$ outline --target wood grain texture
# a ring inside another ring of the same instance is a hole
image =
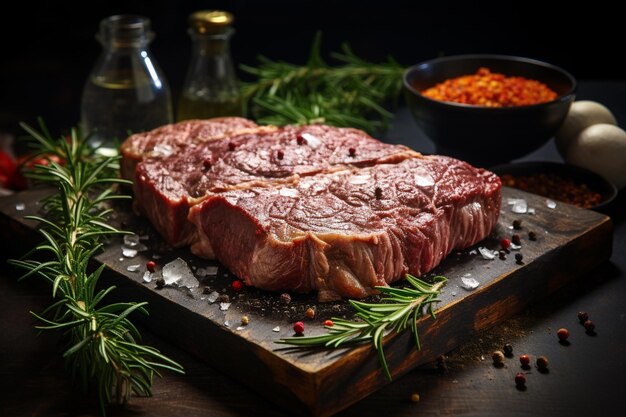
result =
[[[149,233],[148,250],[133,258],[121,257],[120,240],[112,242],[96,261],[105,263],[110,267],[105,275],[106,281],[124,288],[123,298],[149,301],[150,318],[142,320],[144,325],[224,372],[235,377],[292,412],[318,416],[332,415],[389,383],[381,372],[375,352],[368,346],[351,349],[305,351],[283,347],[274,343],[279,337],[291,336],[291,324],[307,306],[316,304],[314,297],[295,297],[291,306],[283,306],[277,300],[277,295],[250,289],[238,294],[228,288],[232,277],[225,277],[221,270],[217,277],[206,280],[205,285],[230,296],[232,304],[228,311],[220,311],[218,303],[209,304],[202,293],[202,285],[190,293],[173,288],[156,289],[153,283],[144,285],[142,278],[146,261],[158,253],[160,265],[179,256],[198,268],[212,264],[194,258],[185,250],[174,251],[163,245],[145,222],[125,209],[120,211],[115,221],[140,234]],[[524,227],[521,231],[523,264],[516,264],[513,251],[505,260],[485,260],[472,249],[452,254],[432,273],[447,276],[449,282],[442,292],[436,319],[422,318],[419,323],[422,351],[416,351],[409,333],[386,337],[385,352],[394,378],[456,347],[478,331],[492,327],[606,260],[611,256],[612,224],[609,218],[598,213],[561,204],[554,210],[547,208],[544,198],[505,188],[502,215],[494,234],[478,245],[496,249],[500,239],[515,232],[509,228],[514,219],[522,219]],[[0,201],[0,229],[5,242],[18,236],[27,246],[34,242],[33,224],[21,220],[22,215],[37,209],[33,202],[42,195],[30,192]],[[346,314],[345,301],[333,305],[317,306],[319,313],[315,320],[306,322],[308,335],[322,332],[322,321],[335,313]],[[505,200],[511,197],[524,197],[537,212],[533,215],[512,213]],[[475,291],[466,291],[459,286],[464,275],[479,280],[480,286]],[[241,330],[235,330],[243,314],[250,317],[250,324]],[[132,264],[142,265],[140,273],[129,273],[126,268]],[[531,230],[538,234],[537,242],[528,241],[527,234]],[[26,202],[26,210],[15,210],[17,202]],[[281,332],[271,331],[279,325]]]

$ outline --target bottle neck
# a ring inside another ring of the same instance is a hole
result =
[[[189,34],[192,40],[193,52],[197,54],[220,55],[229,55],[230,51],[230,39],[234,31],[229,28],[226,32],[217,34],[199,33],[190,29]]]
[[[102,20],[100,24],[100,30],[96,37],[105,49],[115,49],[132,51],[133,50],[145,50],[154,37],[154,33],[150,29],[150,20],[142,16],[128,15],[115,15]]]

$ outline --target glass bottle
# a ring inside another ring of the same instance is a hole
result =
[[[234,32],[232,28],[233,15],[225,11],[211,10],[193,12],[189,17],[189,33],[192,40],[192,54],[188,70],[179,101],[177,120],[232,116],[241,116],[243,112],[238,80],[236,76],[230,52],[230,39]]]
[[[150,20],[144,16],[124,15],[106,17],[100,23],[100,29],[96,37],[103,47],[102,52],[90,74],[83,90],[81,105],[81,122],[83,133],[91,135],[88,142],[101,153],[112,154],[117,152],[117,145],[131,134],[152,129],[173,122],[173,117],[170,91],[167,82],[149,49],[149,44],[155,38],[150,26]]]

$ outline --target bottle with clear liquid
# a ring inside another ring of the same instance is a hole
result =
[[[144,16],[122,15],[106,17],[100,23],[100,29],[96,37],[103,47],[102,52],[90,74],[83,90],[81,106],[81,126],[84,134],[90,135],[89,144],[103,154],[113,154],[117,152],[117,146],[131,134],[152,129],[173,122],[173,116],[170,91],[167,82],[149,49],[149,44],[155,38],[150,26],[150,20]]]
[[[239,87],[239,82],[236,76],[230,52],[230,39],[234,32],[232,28],[233,15],[224,11],[206,10],[192,13],[189,18],[189,33],[192,40],[192,54],[188,70],[179,101],[177,116],[177,120],[196,119],[230,116],[239,116],[243,114],[242,102]]]

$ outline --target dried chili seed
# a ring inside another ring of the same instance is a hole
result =
[[[537,239],[537,236],[535,232],[533,231],[529,231],[528,235],[529,239],[529,240],[534,241],[538,240]]]
[[[595,329],[595,324],[590,320],[586,320],[583,324],[587,332],[593,332]]]
[[[307,144],[308,142],[306,138],[301,134],[298,134],[296,138],[297,144],[300,145]]]
[[[589,319],[588,313],[584,312],[585,311],[581,311],[579,312],[578,312],[577,316],[581,324],[585,322]]]
[[[299,321],[300,322],[296,322],[293,327],[294,331],[297,335],[302,335],[304,332],[304,323]]]
[[[156,266],[156,262],[155,262],[151,260],[146,263],[146,267],[149,272],[154,273],[155,271]]]
[[[349,155],[350,157],[354,157],[356,154],[356,149],[354,147],[350,147],[348,151],[349,151]]]
[[[513,354],[513,348],[511,344],[507,343],[503,345],[503,349],[504,353],[507,357],[511,357]]]
[[[282,150],[278,150],[277,153],[277,159],[282,160],[284,157],[284,152]]]
[[[517,219],[513,221],[513,228],[516,230],[521,230],[522,226],[521,228],[522,223],[521,220]]]
[[[511,240],[515,245],[519,245],[521,244],[521,240],[519,235],[517,234],[513,234]]]
[[[540,370],[543,370],[547,369],[549,363],[547,357],[543,356],[541,356],[537,358],[536,362],[537,366]]]
[[[499,365],[503,363],[504,358],[504,354],[501,351],[497,350],[492,353],[492,358],[493,362],[495,365]]]
[[[557,332],[557,336],[560,341],[565,341],[567,340],[569,336],[569,332],[568,330],[564,328],[560,328]]]
[[[234,291],[239,292],[244,288],[244,285],[242,281],[238,280],[234,280],[231,285]]]
[[[376,187],[375,190],[375,197],[378,201],[379,200],[382,198],[382,194],[383,192],[381,188],[380,187]]]
[[[310,319],[314,319],[315,317],[316,312],[314,311],[316,310],[311,307],[309,307],[305,312],[306,317]]]
[[[323,324],[328,327],[332,327],[334,324],[332,320],[328,319],[329,320],[325,320]]]
[[[515,381],[516,385],[520,387],[525,385],[526,381],[526,379],[524,374],[520,372],[521,373],[517,373],[515,377]]]
[[[528,354],[524,354],[519,357],[520,363],[523,367],[528,366],[530,363],[530,358]]]
[[[501,246],[503,250],[507,250],[510,246],[511,242],[509,239],[505,238],[504,238],[500,240],[500,246]]]

